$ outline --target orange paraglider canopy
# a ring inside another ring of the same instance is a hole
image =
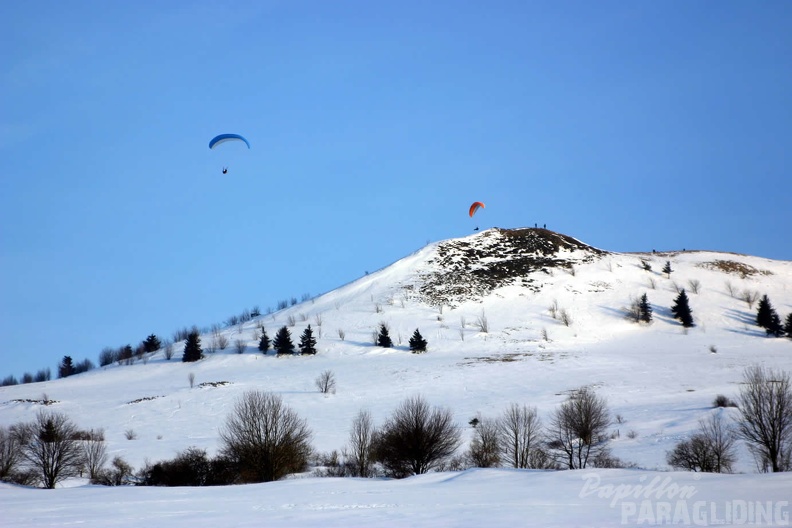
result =
[[[469,216],[472,217],[476,212],[479,208],[485,208],[485,204],[481,202],[477,201],[470,206],[469,212]]]

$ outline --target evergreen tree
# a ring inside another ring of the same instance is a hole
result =
[[[774,309],[771,314],[769,326],[766,328],[767,336],[772,335],[776,337],[779,337],[783,335],[784,329],[779,316],[777,312]]]
[[[278,331],[273,342],[273,348],[279,356],[282,355],[292,355],[294,352],[294,345],[291,338],[291,334],[287,327],[283,326]]]
[[[258,346],[258,348],[262,353],[266,354],[269,349],[270,345],[270,340],[265,330],[262,327],[262,334]]]
[[[780,336],[783,331],[783,329],[779,315],[773,307],[766,293],[760,300],[758,306],[756,320],[756,324],[760,327],[766,330],[767,335],[771,335]]]
[[[203,359],[203,353],[201,347],[200,338],[198,332],[193,331],[188,334],[185,345],[182,361],[185,362],[194,362]]]
[[[155,352],[161,348],[161,342],[155,334],[150,334],[143,343],[143,348],[145,352]]]
[[[645,292],[640,299],[638,304],[639,314],[639,320],[646,323],[650,323],[652,320],[652,308],[648,301],[648,297]]]
[[[300,336],[300,341],[298,346],[301,354],[308,354],[315,355],[317,351],[316,348],[317,341],[313,336],[313,332],[310,323]]]
[[[383,347],[385,348],[389,348],[393,347],[393,344],[389,334],[387,326],[383,323],[381,323],[377,338],[377,346]]]
[[[683,288],[675,300],[671,310],[675,318],[679,320],[685,328],[694,326],[692,314],[689,304],[689,300],[684,289]]]
[[[784,328],[784,332],[788,338],[792,339],[792,313],[790,313],[786,318]]]
[[[670,261],[666,261],[666,263],[663,268],[662,272],[667,274],[667,277],[670,278],[670,275],[673,271]]]
[[[58,370],[59,378],[64,378],[73,375],[75,370],[73,364],[72,358],[69,356],[64,356],[64,357],[59,366]]]
[[[426,351],[427,347],[427,341],[423,338],[418,329],[417,328],[409,341],[410,350],[414,353],[422,353]]]

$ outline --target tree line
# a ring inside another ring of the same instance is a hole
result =
[[[312,432],[308,424],[276,394],[253,390],[241,395],[219,432],[220,449],[216,457],[209,457],[205,451],[191,446],[173,459],[149,463],[136,472],[118,456],[109,464],[103,430],[82,431],[63,413],[40,411],[32,422],[0,428],[0,480],[52,488],[67,478],[85,474],[95,484],[118,485],[201,486],[276,481],[290,474],[306,471],[312,464],[320,475],[399,478],[440,470],[457,470],[472,467],[502,467],[556,469],[580,469],[588,467],[635,467],[612,456],[609,446],[613,421],[607,402],[588,386],[573,391],[551,414],[545,426],[534,407],[513,403],[498,417],[476,417],[468,423],[474,428],[473,437],[464,453],[457,453],[462,443],[462,430],[449,409],[430,405],[422,396],[407,397],[378,428],[368,410],[360,410],[351,423],[347,444],[341,451],[318,455],[311,446]],[[746,442],[760,472],[792,471],[792,384],[788,373],[760,366],[746,368],[737,404],[739,416],[733,424],[727,424],[719,408],[700,423],[699,430],[667,452],[667,461],[673,468],[706,472],[731,472],[736,460],[734,446],[738,438]]]

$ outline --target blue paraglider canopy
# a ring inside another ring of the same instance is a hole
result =
[[[223,143],[231,141],[241,141],[245,143],[250,150],[250,143],[242,136],[238,134],[220,134],[212,139],[209,143],[209,148],[213,149],[217,146]]]

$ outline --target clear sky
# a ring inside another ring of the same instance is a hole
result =
[[[212,325],[257,304],[263,311],[283,300],[322,293],[401,258],[430,242],[469,234],[475,228],[541,225],[607,250],[713,249],[791,260],[792,187],[792,2],[784,1],[420,1],[74,1],[0,2],[0,378],[55,367],[64,354],[98,363],[100,349],[138,343],[152,332],[167,338],[179,327]],[[215,134],[243,133],[253,148],[229,143],[211,151],[207,144]],[[471,220],[466,209],[478,199],[487,205]]]

